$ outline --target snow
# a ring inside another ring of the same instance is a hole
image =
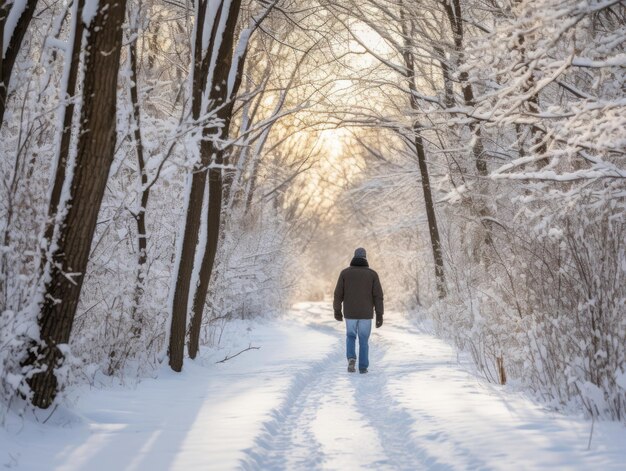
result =
[[[4,58],[10,44],[10,40],[18,23],[19,19],[25,11],[27,4],[27,0],[16,0],[13,2],[8,1],[8,4],[13,3],[7,17],[2,31],[3,35],[3,42],[2,57]]]
[[[227,96],[231,99],[234,87],[234,86],[239,70],[239,62],[246,53],[248,49],[248,44],[254,29],[250,27],[241,32],[240,37],[233,55],[234,56],[228,78],[227,91]]]
[[[62,44],[55,46],[64,52],[64,60],[63,73],[60,86],[62,100],[69,100],[72,98],[68,92],[68,87],[74,43],[77,27],[77,21],[71,21],[69,34],[66,42],[58,40],[54,38],[48,38],[47,41],[50,45],[52,41]],[[50,174],[50,179],[48,196],[48,200],[52,200],[52,191],[61,153],[61,142],[62,138],[65,114],[67,110],[66,106],[60,106],[57,112],[56,123],[56,128],[58,131],[56,142],[56,150]],[[72,9],[72,19],[76,18],[78,11],[78,2],[74,2]],[[69,185],[64,193],[63,201],[65,203],[69,200],[70,194]],[[65,204],[63,204],[57,212],[62,212],[64,208]],[[73,169],[73,163],[71,168]]]
[[[205,88],[205,94],[202,109],[207,110],[207,103],[205,103],[208,98],[209,92],[212,88],[214,84],[211,82],[216,64],[218,53],[221,47],[222,41],[224,37],[226,26],[230,12],[232,0],[224,0],[222,7],[213,47],[213,51],[206,51],[206,53],[212,52],[211,61],[209,67],[209,71],[207,76],[208,82]],[[203,48],[205,51],[209,44],[209,34],[203,34]],[[217,10],[213,13],[212,8],[208,13],[217,14]],[[218,18],[207,18],[214,21]]]
[[[49,38],[46,38],[46,45],[52,48],[62,51],[66,54],[68,43],[62,40],[55,38],[51,37],[47,37]]]
[[[606,67],[622,67],[626,66],[626,54],[617,54],[616,56],[608,58],[605,60],[595,60],[587,58],[577,57],[572,60],[572,65],[576,66],[601,68]]]
[[[70,395],[79,399],[54,413],[45,425],[9,414],[4,429],[0,429],[0,464],[17,470],[87,470],[336,469],[622,469],[626,460],[626,429],[618,423],[596,422],[589,451],[589,421],[553,413],[508,388],[488,384],[472,372],[471,366],[448,345],[424,332],[399,313],[387,313],[385,325],[372,333],[370,374],[348,374],[345,370],[343,325],[334,321],[329,303],[303,303],[281,318],[227,323],[221,348],[203,349],[198,361],[188,361],[180,375],[163,368],[158,378],[145,380],[134,388],[126,386],[75,389]],[[215,362],[250,345],[258,347],[224,363]]]
[[[220,3],[215,1],[208,4],[204,23],[203,28],[202,44],[203,56],[204,57],[208,51],[207,50],[209,46],[211,35],[212,30],[214,24],[217,19],[217,15]]]
[[[87,27],[91,24],[91,22],[95,17],[98,11],[99,4],[99,0],[85,0],[85,3],[83,7],[82,15],[82,19],[84,23]]]

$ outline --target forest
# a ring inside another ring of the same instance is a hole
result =
[[[468,356],[485,382],[513,386],[555,411],[582,413],[589,420],[626,421],[626,3],[618,0],[0,0],[0,411],[0,418],[34,409],[52,410],[65,402],[66,392],[104,376],[121,382],[156,376],[166,366],[178,375],[208,348],[218,345],[229,324],[260,317],[274,324],[297,301],[328,302],[338,275],[356,247],[364,246],[384,285],[387,310],[401,312]]]

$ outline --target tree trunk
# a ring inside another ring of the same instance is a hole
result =
[[[445,275],[443,257],[434,204],[423,140],[421,133],[423,126],[416,120],[413,126],[415,152],[417,156],[420,173],[430,237],[435,269],[435,275],[439,300],[445,298],[446,292]],[[402,31],[404,38],[405,46],[402,52],[406,70],[406,78],[411,96],[409,98],[411,107],[415,112],[419,112],[419,104],[417,98],[417,89],[415,81],[415,71],[414,58],[410,49],[410,45],[408,41],[408,33],[403,6],[401,1],[400,6],[400,18]]]
[[[499,383],[502,385],[505,385],[507,381],[506,373],[504,365],[504,363],[502,355],[496,357],[496,367],[497,367]]]
[[[453,84],[451,75],[450,70],[444,49],[440,46],[434,45],[433,47],[436,54],[439,56],[438,59],[442,73],[442,77],[444,89],[444,104],[446,108],[450,108],[455,106],[455,101]]]
[[[37,0],[28,0],[22,13],[18,20],[15,28],[10,34],[6,52],[3,58],[5,28],[8,15],[15,4],[10,4],[5,0],[1,0],[0,7],[0,129],[2,128],[11,76],[15,62],[19,53],[23,39],[27,31],[35,11],[37,4]]]
[[[261,14],[253,18],[250,27],[241,33],[237,51],[234,51],[234,41],[242,0],[231,0],[227,14],[223,37],[219,48],[209,101],[218,112],[218,117],[223,124],[221,128],[204,130],[218,136],[223,142],[228,140],[235,101],[242,82],[244,65],[247,57],[249,40],[252,34],[274,7],[274,3],[268,3]],[[214,141],[206,141],[201,149],[201,155],[215,156],[214,163],[217,167],[211,167],[209,175],[209,196],[206,244],[200,269],[198,286],[194,294],[193,315],[190,332],[189,353],[191,358],[195,358],[198,351],[200,330],[206,297],[222,229],[221,215],[224,209],[222,203],[224,196],[224,173],[223,166],[229,163],[228,153]]]
[[[27,361],[37,371],[27,380],[33,392],[32,403],[37,407],[48,408],[58,393],[58,383],[54,371],[62,364],[64,357],[59,345],[68,344],[83,281],[98,215],[115,149],[116,129],[117,80],[122,42],[122,28],[125,12],[125,0],[100,0],[99,9],[89,25],[83,86],[83,103],[81,113],[81,126],[77,146],[76,163],[70,187],[70,194],[67,204],[69,208],[60,228],[58,242],[49,267],[50,273],[44,287],[44,296],[38,321],[40,329],[41,343]]]
[[[547,146],[544,140],[544,132],[534,124],[530,127],[532,135],[532,146],[534,149],[534,153],[541,155],[545,154],[547,151]],[[520,64],[527,68],[531,67],[527,63],[525,42],[526,40],[524,33],[518,36],[518,41],[517,48],[520,52],[521,57]],[[528,98],[528,109],[532,114],[536,115],[540,113],[539,98],[538,93],[535,93]],[[523,87],[523,93],[526,94],[533,89],[536,83],[535,74],[531,71],[526,82]],[[538,170],[544,167],[549,163],[548,159],[544,158],[538,160],[536,163]]]
[[[258,156],[255,155],[253,161],[251,162],[252,168],[251,168],[248,181],[246,182],[245,189],[243,197],[244,205],[244,212],[247,214],[251,207],[254,196],[254,192],[255,194],[259,167],[259,161]]]
[[[414,140],[422,182],[422,186],[432,248],[435,266],[435,273],[437,284],[438,296],[440,300],[446,297],[446,290],[443,257],[435,211],[426,158],[421,131],[418,124],[414,128],[415,135]]]
[[[216,255],[221,227],[221,218],[223,194],[223,183],[222,166],[225,160],[225,153],[214,141],[204,140],[201,146],[201,154],[205,160],[214,156],[214,163],[218,167],[209,169],[209,199],[207,219],[207,237],[199,274],[199,282],[193,298],[193,309],[188,350],[192,359],[196,357],[199,346],[199,338],[205,301]],[[223,124],[222,128],[209,128],[204,131],[206,135],[217,134],[221,140],[228,140],[234,103],[241,81],[241,74],[246,55],[241,56],[236,65],[236,79],[232,89],[229,94],[228,80],[233,63],[234,41],[240,9],[241,0],[233,0],[230,5],[229,11],[222,13],[228,15],[216,60],[216,64],[211,82],[213,86],[209,93],[209,101],[215,109],[219,109],[217,114]]]
[[[74,98],[79,67],[84,28],[84,24],[81,19],[84,4],[84,0],[77,0],[74,12],[74,36],[68,45],[71,49],[66,57],[66,68],[67,80],[63,98],[67,101],[63,108],[61,136],[59,145],[54,179],[48,211],[48,219],[44,235],[46,253],[52,244],[62,190],[65,181],[72,131],[72,125],[75,105]],[[41,270],[45,269],[48,256],[47,252],[42,261]]]
[[[141,333],[143,320],[139,312],[139,306],[144,292],[145,272],[145,267],[147,259],[146,209],[149,201],[150,191],[145,165],[144,151],[141,130],[141,116],[138,92],[137,51],[137,27],[133,29],[134,37],[129,45],[130,81],[130,96],[133,109],[134,128],[133,139],[136,152],[141,186],[141,195],[140,206],[137,213],[133,215],[137,225],[137,241],[138,249],[137,272],[131,312],[133,337],[139,337]]]
[[[211,169],[209,172],[209,194],[207,236],[205,251],[202,259],[199,276],[199,282],[193,298],[193,313],[191,323],[188,350],[190,358],[195,359],[199,348],[199,340],[205,301],[216,255],[220,233],[221,221],[222,199],[222,193],[223,189],[222,180],[221,169]]]
[[[5,106],[5,102],[6,98],[2,98],[5,89],[4,76],[4,37],[4,30],[6,22],[11,6],[8,2],[8,0],[0,0],[0,105],[1,109],[0,120],[0,129],[2,126],[2,122]]]
[[[464,36],[462,10],[460,0],[452,0],[454,1],[445,3],[445,8],[453,35],[454,45],[457,61],[457,67],[461,67],[463,60]],[[470,132],[476,136],[472,150],[475,166],[479,176],[484,177],[488,176],[488,171],[484,154],[484,149],[480,127],[475,120],[469,124]],[[461,71],[459,75],[464,101],[466,106],[470,107],[475,105],[475,100],[472,85],[468,82],[469,77],[467,71]]]
[[[486,160],[481,128],[477,121],[473,120],[469,124],[470,133],[475,137],[472,147],[472,154],[478,177],[477,182],[478,204],[474,203],[475,210],[478,214],[481,224],[485,231],[483,241],[488,245],[492,244],[492,238],[490,223],[486,222],[491,214],[486,205],[488,197],[486,185],[486,179],[489,173]],[[462,10],[460,0],[454,0],[444,5],[448,18],[453,37],[457,69],[463,65],[464,35]],[[470,82],[468,73],[464,70],[459,73],[459,79],[462,90],[464,102],[467,107],[475,107],[475,98],[473,88]],[[483,260],[488,261],[484,256]]]
[[[173,298],[169,345],[169,365],[175,371],[180,372],[183,366],[185,338],[187,327],[187,318],[188,302],[195,255],[202,214],[202,204],[206,185],[207,173],[206,169],[210,163],[211,154],[201,153],[201,160],[194,170],[191,176],[191,186],[189,192],[181,253],[176,270],[176,277]],[[211,37],[207,50],[203,49],[203,34],[207,8],[207,1],[203,0],[199,5],[196,32],[193,70],[192,91],[192,115],[194,120],[198,120],[203,112],[202,105],[202,97],[207,85],[208,72],[215,44],[216,36],[222,10],[223,1],[219,6],[211,30]]]

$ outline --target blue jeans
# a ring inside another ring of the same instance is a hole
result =
[[[348,359],[357,358],[356,351],[356,341],[357,335],[359,340],[359,348],[358,365],[359,369],[366,369],[369,365],[369,361],[368,357],[369,349],[368,342],[371,331],[372,321],[371,319],[345,319],[346,323],[347,334],[346,338],[347,356]]]

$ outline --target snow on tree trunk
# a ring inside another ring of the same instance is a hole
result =
[[[214,73],[210,79],[212,88],[208,90],[208,100],[211,110],[215,110],[220,124],[219,127],[206,127],[203,132],[205,138],[201,143],[200,152],[202,161],[209,163],[208,189],[209,195],[207,221],[207,239],[203,241],[205,246],[200,268],[197,288],[194,293],[192,305],[193,312],[190,326],[189,355],[194,359],[198,351],[200,330],[206,295],[216,255],[221,227],[221,220],[223,189],[223,179],[222,170],[224,162],[224,152],[217,140],[224,141],[228,139],[232,108],[232,104],[237,92],[228,86],[228,80],[233,62],[233,51],[235,40],[237,22],[240,11],[241,0],[233,0],[222,13],[222,36],[215,60],[215,64],[210,71]],[[238,63],[239,68],[244,65]],[[233,94],[229,95],[229,88]]]
[[[432,193],[432,190],[422,135],[422,126],[416,118],[412,129],[416,156],[417,155],[426,212],[435,269],[435,275],[439,299],[443,299],[446,295],[446,289],[445,274],[441,243]],[[412,110],[417,113],[421,109],[417,98],[418,94],[415,81],[416,79],[414,58],[408,43],[409,33],[403,6],[400,2],[400,18],[401,26],[405,40],[405,47],[402,55],[404,60],[405,74],[409,89],[410,95],[409,99]]]
[[[44,269],[54,237],[55,231],[59,229],[59,222],[65,214],[59,214],[59,208],[63,187],[66,183],[66,172],[69,160],[75,104],[75,95],[80,63],[81,49],[83,38],[84,24],[82,20],[82,11],[85,0],[76,0],[73,5],[72,16],[72,26],[65,52],[65,63],[61,86],[61,98],[67,102],[61,108],[58,120],[60,128],[60,136],[52,181],[52,188],[48,211],[48,219],[44,234],[44,240],[46,253],[43,258],[41,268]]]
[[[116,114],[117,80],[122,42],[122,25],[125,15],[125,0],[101,0],[96,13],[88,28],[81,117],[81,131],[77,142],[76,161],[66,202],[67,214],[63,219],[58,239],[52,250],[52,259],[49,274],[45,280],[44,296],[38,321],[40,329],[41,342],[29,356],[26,364],[32,368],[28,382],[32,390],[32,402],[36,407],[47,408],[52,404],[60,387],[56,375],[56,370],[62,367],[87,266],[92,239],[111,164],[113,160],[116,138]]]
[[[7,103],[10,83],[12,72],[22,44],[23,40],[36,9],[38,0],[25,0],[9,1],[3,0],[0,4],[0,128],[1,130]]]
[[[202,208],[207,177],[207,170],[211,156],[204,154],[194,166],[186,199],[187,205],[180,254],[175,267],[175,278],[172,288],[173,292],[171,307],[169,341],[169,365],[175,371],[181,371],[183,366],[185,337],[187,330],[187,318],[190,290],[196,287],[192,280],[196,248],[198,244],[198,236],[201,224]],[[209,5],[206,0],[198,0],[193,57],[192,95],[192,116],[194,121],[201,119],[206,112],[205,104],[205,96],[213,87],[209,79],[209,72],[216,49],[221,41],[223,31],[219,31],[220,19],[223,14],[223,0],[216,9],[215,2],[211,3],[212,8],[207,11]],[[205,123],[201,129],[206,128]]]

